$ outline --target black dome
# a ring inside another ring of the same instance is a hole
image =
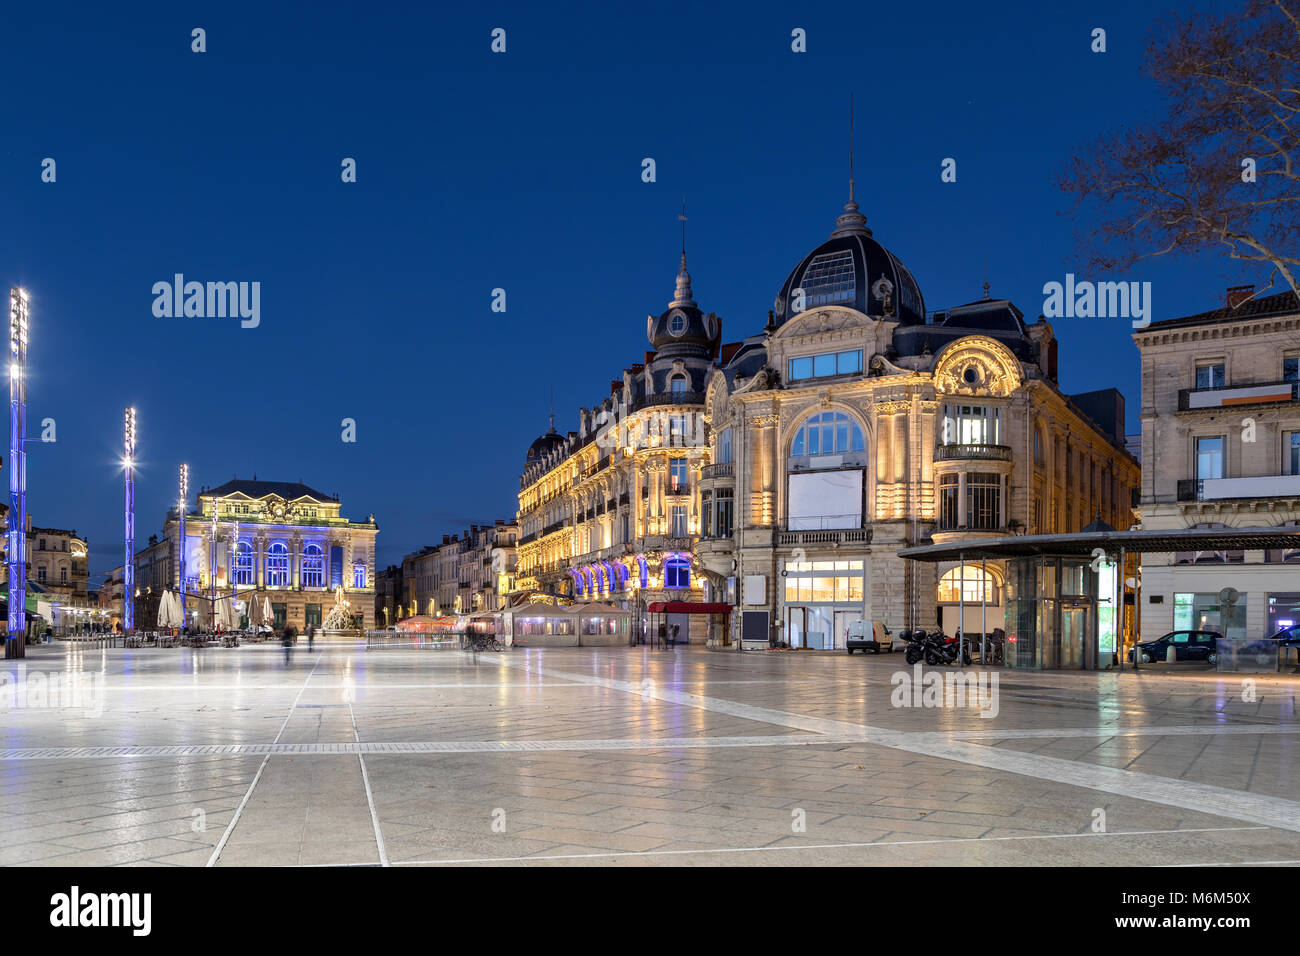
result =
[[[554,430],[553,424],[548,432],[537,438],[529,447],[526,457],[526,464],[530,464],[540,460],[564,444],[566,439]]]
[[[830,238],[806,255],[789,275],[775,300],[775,320],[778,326],[799,312],[823,306],[844,305],[871,316],[887,316],[905,324],[925,324],[924,301],[916,280],[900,260],[874,239],[855,203],[850,201]],[[802,288],[804,293],[803,310],[796,309],[792,296],[793,290]],[[888,281],[888,289],[877,284],[882,278]]]

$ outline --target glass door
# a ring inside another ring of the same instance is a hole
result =
[[[1062,608],[1061,647],[1059,667],[1065,669],[1083,669],[1085,665],[1085,656],[1087,647],[1089,611],[1087,606],[1068,606]]]

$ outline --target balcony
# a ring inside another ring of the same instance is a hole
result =
[[[1236,499],[1281,498],[1300,498],[1300,475],[1283,475],[1237,478],[1181,479],[1177,485],[1177,498],[1179,502]]]
[[[872,537],[872,529],[861,528],[857,529],[825,530],[786,531],[777,533],[777,545],[810,545],[870,544]]]
[[[936,446],[934,456],[934,461],[980,460],[985,461],[1003,461],[1008,462],[1012,460],[1012,448],[1006,445],[984,444],[949,444]]]
[[[687,392],[679,394],[665,393],[645,396],[634,404],[632,411],[636,411],[643,408],[670,405],[688,406],[704,404],[704,392]]]
[[[1178,394],[1178,411],[1191,411],[1241,406],[1293,402],[1297,401],[1297,389],[1300,384],[1291,380],[1197,389],[1193,388],[1181,389]]]
[[[734,463],[730,462],[723,462],[704,466],[701,471],[701,480],[705,480],[717,478],[732,478],[734,474]]]

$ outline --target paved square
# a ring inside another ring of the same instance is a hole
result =
[[[8,679],[1,757],[0,865],[572,865],[1029,864],[1044,865],[1300,863],[1300,725],[1296,718],[1296,677],[1261,676],[1248,694],[1243,681],[1192,669],[1171,673],[1000,673],[995,716],[982,717],[979,707],[894,707],[895,674],[916,675],[900,656],[630,649],[519,649],[500,654],[318,642],[315,653],[297,647],[289,664],[276,644],[222,649],[79,650],[68,646],[31,647],[27,661],[0,664]],[[71,703],[52,678],[77,675],[83,695]]]

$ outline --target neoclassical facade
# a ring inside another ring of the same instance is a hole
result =
[[[289,624],[301,630],[313,624],[319,627],[334,605],[339,588],[364,627],[375,626],[375,540],[378,530],[373,514],[363,521],[352,521],[343,516],[339,500],[299,483],[236,479],[198,493],[196,510],[185,513],[184,572],[188,593],[201,596],[256,593],[269,600],[276,628]],[[169,588],[180,587],[179,519],[175,509],[168,514],[160,547],[167,549],[166,561],[151,560],[150,566],[164,567]]]
[[[1077,531],[1098,517],[1117,527],[1130,527],[1140,466],[1123,448],[1123,402],[1114,390],[1070,397],[1060,391],[1056,378],[1056,340],[1048,322],[1027,323],[1011,301],[985,298],[928,315],[917,282],[899,260],[875,240],[852,200],[828,240],[806,256],[787,277],[763,334],[752,338],[709,375],[705,401],[710,463],[702,472],[701,503],[705,532],[698,546],[699,563],[716,589],[734,601],[733,638],[784,641],[795,647],[842,648],[850,624],[880,619],[893,630],[941,625],[952,634],[963,602],[968,632],[1003,625],[1003,570],[995,565],[927,565],[898,557],[902,547],[1014,534]]]
[[[880,619],[894,630],[940,624],[955,630],[958,606],[967,604],[967,630],[1001,626],[1004,578],[998,566],[923,565],[897,556],[905,546],[1020,533],[1077,531],[1098,518],[1115,527],[1131,526],[1140,466],[1124,448],[1124,400],[1113,390],[1066,396],[1057,383],[1057,341],[1047,321],[1028,323],[1011,301],[989,297],[944,311],[927,314],[920,286],[900,260],[876,241],[851,198],[830,237],[800,260],[781,287],[764,329],[740,342],[721,344],[719,320],[696,307],[684,256],[670,308],[647,323],[652,352],[612,384],[609,398],[580,414],[579,430],[561,436],[553,427],[529,448],[520,490],[519,589],[634,606],[677,600],[731,604],[729,642],[841,649],[850,624]],[[703,640],[702,618],[691,622],[691,639]]]
[[[701,532],[698,488],[708,453],[703,401],[705,384],[720,354],[721,321],[696,306],[684,252],[673,297],[664,313],[647,318],[647,334],[654,351],[611,384],[610,395],[593,408],[580,410],[579,429],[562,436],[552,427],[528,448],[519,496],[518,590],[643,608],[657,601],[699,601],[703,594],[694,548]],[[703,620],[691,623],[693,640],[704,640]]]

